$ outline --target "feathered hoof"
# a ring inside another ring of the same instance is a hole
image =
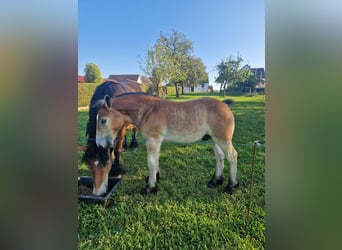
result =
[[[155,194],[156,194],[158,190],[157,191],[157,186],[153,188],[152,189],[148,187],[144,188],[141,192],[142,195]]]
[[[224,180],[223,176],[222,176],[218,179],[214,178],[216,177],[214,175],[210,181],[209,181],[207,185],[209,188],[213,188],[223,184]]]

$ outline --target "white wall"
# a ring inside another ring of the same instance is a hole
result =
[[[209,83],[205,83],[202,88],[202,84],[200,84],[196,87],[194,88],[194,92],[208,92],[208,89]],[[191,88],[189,87],[184,87],[184,93],[188,93],[191,92]]]

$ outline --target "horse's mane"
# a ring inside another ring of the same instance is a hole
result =
[[[124,93],[116,96],[113,98],[118,98],[120,97],[127,96],[142,95],[148,95],[147,93],[143,92],[127,92],[129,93]]]
[[[95,142],[87,143],[87,148],[82,158],[82,162],[87,162],[88,160],[95,159],[99,160],[102,165],[105,166],[109,159],[110,154],[109,153],[108,149],[105,149],[101,147],[97,147],[96,143]]]

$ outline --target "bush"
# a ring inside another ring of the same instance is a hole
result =
[[[78,83],[78,107],[81,107],[88,106],[90,102],[92,96],[97,86],[101,84],[102,83]],[[165,93],[166,90],[167,95],[165,96],[175,96],[176,92],[174,86],[166,86],[164,87],[159,87],[164,90],[160,91],[160,92]],[[151,95],[150,91],[151,91],[148,86],[143,85],[141,86],[142,92],[146,92]]]

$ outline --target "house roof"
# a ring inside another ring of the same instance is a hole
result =
[[[251,68],[250,65],[247,64],[245,65],[240,69],[246,71],[250,70],[253,75],[258,79],[265,79],[265,72],[264,68]]]
[[[138,74],[121,74],[117,75],[109,75],[108,79],[111,80],[119,82],[130,81],[138,82],[140,84],[144,85],[148,85],[152,84],[152,83],[151,79],[145,76],[141,76]]]
[[[152,82],[151,78],[145,76],[141,76],[140,78],[141,82],[141,84],[146,85],[147,85],[147,86],[152,84]]]
[[[118,82],[127,81],[133,81],[137,82],[139,78],[139,75],[137,74],[121,74],[119,75],[109,75],[108,79],[110,79]]]
[[[256,77],[260,79],[265,79],[265,72],[264,68],[250,68],[251,71],[255,76]]]
[[[85,76],[78,76],[78,82],[83,83],[85,82]]]

